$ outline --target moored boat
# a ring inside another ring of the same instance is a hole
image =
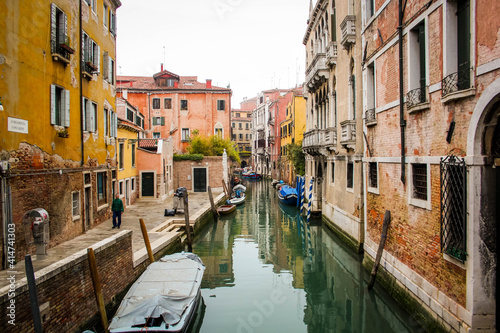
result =
[[[247,174],[243,174],[243,177],[249,179],[261,179],[262,177],[261,175],[254,172],[251,172]]]
[[[296,205],[297,203],[297,192],[296,188],[294,188],[288,185],[282,185],[278,192],[278,197],[280,201],[284,204],[289,205]]]
[[[233,205],[239,205],[244,203],[246,198],[245,193],[240,193],[240,194],[239,198],[238,196],[233,197],[228,201]]]
[[[109,327],[110,333],[141,332],[186,332],[193,318],[201,298],[200,288],[205,268],[200,258],[196,254],[183,252],[165,256],[158,261],[151,264],[132,286],[123,299]]]
[[[217,210],[220,215],[226,215],[231,213],[236,210],[236,205],[232,204],[228,205],[223,205],[218,207]]]
[[[241,191],[242,192],[246,192],[246,188],[243,184],[239,184],[233,187],[233,192]]]

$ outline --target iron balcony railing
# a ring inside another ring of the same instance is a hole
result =
[[[424,87],[420,87],[409,91],[406,95],[407,110],[419,104],[428,102],[427,97],[427,88],[425,85]]]
[[[69,61],[70,59],[70,55],[71,53],[59,43],[58,43],[55,41],[51,41],[51,49],[53,54],[56,54]]]
[[[376,117],[376,113],[375,108],[372,108],[365,111],[365,121],[367,126],[373,125],[377,123]]]
[[[449,94],[457,92],[463,90],[471,88],[471,74],[472,68],[466,68],[447,76],[442,80],[442,95],[443,97]]]

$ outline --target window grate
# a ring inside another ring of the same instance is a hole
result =
[[[378,180],[377,163],[375,162],[370,162],[369,165],[369,181],[370,187],[375,188],[379,187],[378,186]]]
[[[354,165],[352,162],[348,162],[347,169],[347,188],[353,189]]]
[[[441,187],[441,251],[451,256],[462,262],[466,261],[466,226],[467,212],[466,205],[467,201],[466,196],[466,167],[465,160],[452,155],[441,159],[440,165]]]
[[[412,164],[413,170],[413,198],[423,200],[427,200],[427,164]]]

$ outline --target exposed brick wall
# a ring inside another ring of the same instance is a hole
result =
[[[37,282],[37,290],[39,305],[49,302],[49,310],[43,323],[44,332],[80,332],[78,326],[88,321],[98,312],[94,292],[87,255],[84,254],[70,264],[64,266],[63,271],[41,282]],[[131,232],[128,232],[113,242],[106,248],[101,251],[95,250],[97,265],[105,304],[110,303],[113,297],[123,291],[137,277],[134,273],[131,247],[132,243]],[[8,300],[6,294],[0,298],[0,326],[5,333],[11,332],[16,333],[33,332],[33,324],[28,290],[26,286],[17,289],[15,298],[16,310],[15,326],[8,324],[7,309]]]
[[[192,184],[192,180],[193,176],[192,171],[192,167],[206,167],[208,171],[209,181],[207,185],[213,188],[218,188],[222,187],[223,172],[222,163],[222,156],[208,156],[199,161],[174,161],[173,171],[174,183],[174,190],[179,187],[186,187],[188,191],[193,191]],[[231,161],[228,158],[228,167]],[[191,180],[188,180],[188,176],[190,176]]]

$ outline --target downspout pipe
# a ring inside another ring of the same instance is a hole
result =
[[[79,42],[79,46],[80,50],[79,55],[79,94],[80,113],[81,117],[80,116],[81,131],[80,136],[81,134],[81,165],[83,166],[85,160],[84,137],[84,133],[83,122],[84,116],[83,95],[83,91],[82,87],[83,81],[82,74],[83,52],[84,50],[80,49],[83,41],[82,26],[82,5],[80,0],[79,2],[79,33],[80,37]]]
[[[404,185],[406,181],[405,166],[405,135],[406,121],[404,118],[404,89],[403,84],[404,80],[403,71],[403,17],[406,4],[403,6],[403,0],[399,0],[399,23],[398,27],[399,43],[399,88],[400,92],[399,96],[400,116],[401,142],[401,180]]]

